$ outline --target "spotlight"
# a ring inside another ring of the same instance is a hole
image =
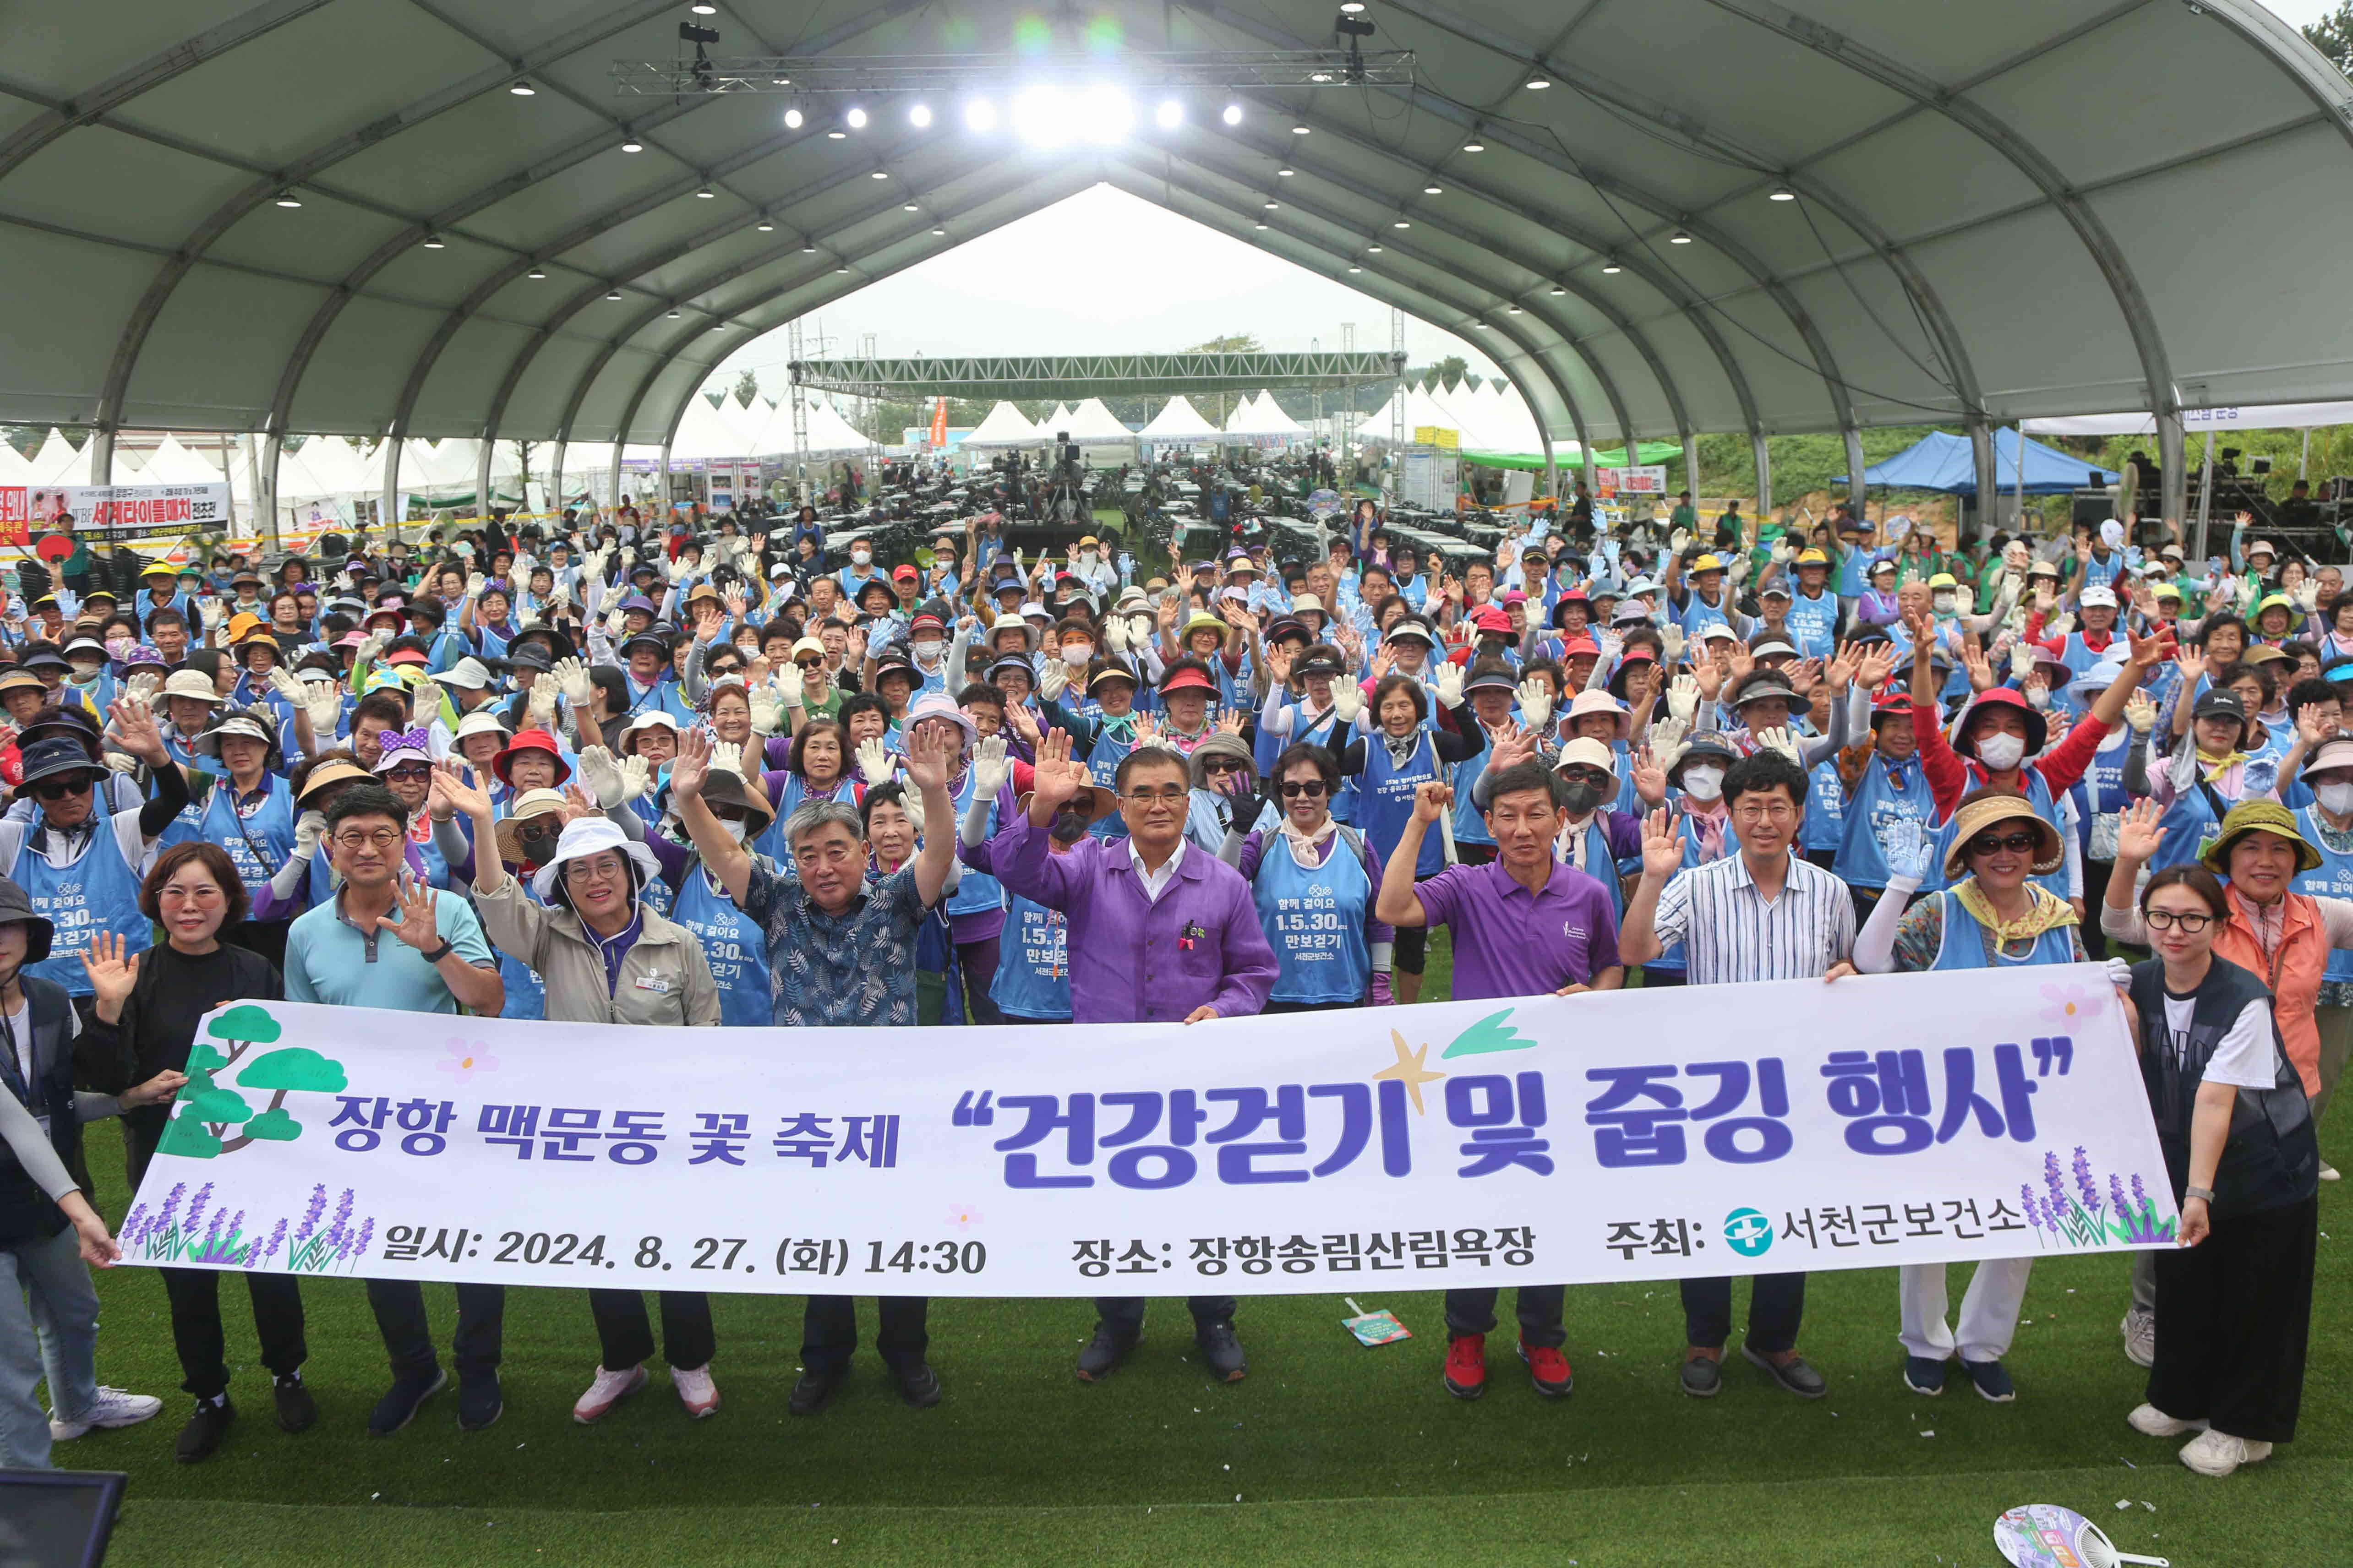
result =
[[[771,85],[779,87],[790,85],[791,80],[790,77],[779,75],[771,78]]]
[[[302,203],[291,189],[280,192],[275,200],[278,206],[290,209],[301,207]]]
[[[932,111],[926,104],[917,103],[909,110],[908,118],[910,124],[918,130],[929,128],[933,119]]]
[[[1670,237],[1670,243],[1676,245],[1687,245],[1693,243],[1693,237],[1686,232],[1679,230]]]
[[[1355,15],[1362,13],[1366,7],[1363,0],[1344,0],[1338,8],[1343,15]]]
[[[851,269],[847,267],[840,267],[836,268],[837,275],[846,275],[849,273]]]
[[[978,99],[968,103],[965,111],[965,120],[968,130],[977,133],[987,133],[994,131],[997,124],[997,112],[994,103],[986,99]]]
[[[931,230],[932,237],[944,237],[947,232],[944,227],[935,227]]]
[[[816,254],[818,247],[814,243],[805,243],[802,248],[802,254]]]
[[[1461,151],[1470,153],[1482,153],[1485,149],[1483,142],[1474,139],[1462,144]]]
[[[1564,286],[1556,284],[1550,287],[1549,292],[1552,297],[1558,297],[1565,295],[1567,291]]]
[[[1296,171],[1287,166],[1279,168],[1276,172],[1278,177],[1293,177]]]
[[[519,79],[512,83],[508,89],[511,95],[520,97],[535,96],[535,89],[524,79]]]
[[[1254,223],[1254,228],[1258,230],[1266,230],[1269,226],[1265,222],[1261,221]]]
[[[723,322],[714,322],[710,330],[714,332],[723,332],[729,330],[730,323]]]
[[[1310,134],[1312,128],[1303,122],[1295,122],[1291,129],[1293,133],[1296,136],[1304,136]]]
[[[698,199],[714,199],[716,192],[707,184],[698,190],[695,195]]]
[[[604,298],[609,301],[619,301],[623,297],[621,291],[617,289],[608,291]]]
[[[666,312],[667,319],[680,319],[681,313],[677,308],[672,308]]]
[[[1443,194],[1442,187],[1433,184],[1423,187],[1423,195],[1433,195]]]
[[[422,242],[424,248],[440,249],[445,247],[444,242],[438,235],[428,233],[424,238]]]
[[[693,15],[703,16],[716,15],[717,7],[708,0],[695,0],[688,8]]]
[[[868,122],[867,112],[860,107],[853,106],[845,112],[844,121],[848,127],[853,130],[864,129]]]
[[[754,226],[758,232],[773,232],[776,226],[772,219],[764,216]]]
[[[1488,330],[1490,324],[1483,321],[1480,321],[1472,323],[1475,330]]]
[[[1404,219],[1395,220],[1392,226],[1397,229],[1402,230],[1410,228],[1411,225],[1409,221]]]
[[[1796,193],[1786,186],[1778,186],[1769,193],[1768,199],[1777,202],[1791,202],[1797,199]]]
[[[1280,204],[1271,197],[1262,202],[1265,210],[1277,210]]]
[[[1522,313],[1522,309],[1516,305],[1513,305],[1507,308],[1507,314],[1515,316]]]
[[[833,129],[827,132],[828,139],[837,140],[846,139],[847,132],[839,129]]]
[[[877,170],[871,172],[870,177],[877,181],[887,180],[890,176],[886,171]]]
[[[1550,79],[1540,75],[1530,79],[1525,85],[1530,90],[1546,90],[1553,85]]]
[[[1089,89],[1076,107],[1079,124],[1087,139],[1100,144],[1109,144],[1124,139],[1133,130],[1134,121],[1134,108],[1124,93],[1113,87],[1097,87]]]
[[[1600,268],[1605,275],[1615,275],[1622,272],[1622,266],[1613,261],[1606,264]]]
[[[905,204],[902,210],[912,213],[919,210],[919,204],[911,201]]]
[[[1229,103],[1222,110],[1220,118],[1224,124],[1229,127],[1239,125],[1243,118],[1241,107],[1237,103]]]
[[[804,122],[804,114],[798,107],[790,107],[784,111],[783,122],[787,129],[800,129]]]
[[[1367,254],[1383,254],[1384,247],[1377,245],[1369,245],[1366,248]]]
[[[1347,268],[1347,271],[1353,274],[1361,273],[1363,269],[1360,265],[1352,264]]]
[[[1050,87],[1027,89],[1013,101],[1010,122],[1025,142],[1035,148],[1059,147],[1070,140],[1071,118],[1061,93]]]
[[[643,143],[634,137],[630,137],[623,142],[620,145],[620,150],[626,153],[636,153],[643,151]]]
[[[544,280],[547,275],[542,268],[534,266],[527,272],[526,277],[533,280]]]
[[[1184,110],[1181,101],[1173,99],[1162,100],[1155,110],[1155,121],[1159,128],[1166,131],[1177,129],[1183,123]]]

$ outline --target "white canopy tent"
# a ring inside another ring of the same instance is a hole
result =
[[[748,444],[755,432],[735,430],[705,396],[690,396],[670,445],[670,455],[673,463],[708,462],[752,458]]]
[[[2353,423],[2353,402],[2322,402],[2183,410],[2180,418],[2186,432],[2193,434],[2205,429],[2301,429]],[[2156,422],[2153,413],[2122,413],[2030,418],[2022,424],[2028,435],[2112,436],[2116,435],[2155,437]]]
[[[1197,411],[1187,397],[1180,395],[1171,397],[1163,408],[1135,437],[1139,441],[1164,445],[1182,445],[1215,442],[1220,432]]]
[[[1279,438],[1303,438],[1310,434],[1306,427],[1296,421],[1277,404],[1270,392],[1263,391],[1259,395],[1258,405],[1264,433]]]
[[[1050,421],[1044,428],[1049,439],[1059,432],[1067,432],[1071,440],[1092,455],[1099,449],[1113,452],[1124,458],[1133,455],[1137,435],[1112,415],[1101,399],[1092,396],[1059,421]]]
[[[13,443],[0,439],[0,487],[20,487],[28,485],[32,468],[31,462],[19,452]]]
[[[1239,399],[1225,422],[1222,433],[1227,437],[1239,440],[1253,440],[1271,437],[1277,433],[1266,426],[1269,416],[1257,398],[1246,395]]]
[[[89,483],[89,470],[81,451],[53,425],[40,447],[30,460],[31,474],[27,484],[37,487],[71,486]]]
[[[964,439],[961,445],[965,448],[990,449],[1030,446],[1050,437],[1050,430],[1042,433],[1026,418],[1012,403],[998,400],[983,419]]]
[[[190,450],[168,432],[158,446],[146,455],[137,483],[151,485],[183,485],[223,483],[227,477],[206,458]]]
[[[1036,426],[1049,440],[1059,432],[1070,429],[1076,412],[1064,403],[1058,402],[1050,415]]]

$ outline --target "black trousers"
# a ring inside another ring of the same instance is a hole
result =
[[[2147,1384],[2147,1402],[2177,1419],[2206,1418],[2215,1430],[2243,1438],[2279,1443],[2294,1439],[2305,1373],[2314,1279],[2317,1197],[2286,1206],[2216,1221],[2210,1237],[2194,1247],[2156,1253],[2158,1351]]]
[[[1566,1285],[1522,1285],[1516,1291],[1516,1315],[1522,1341],[1532,1346],[1557,1348],[1565,1342],[1566,1335],[1563,1321]],[[1498,1287],[1451,1289],[1444,1296],[1445,1321],[1450,1336],[1489,1333],[1497,1326],[1494,1310],[1500,1293]]]
[[[2109,941],[2099,928],[2099,914],[2114,869],[2114,862],[2095,860],[2086,858],[2083,862],[2084,883],[2084,900],[2088,916],[2078,927],[2087,955],[2094,961],[2104,961],[2109,954]]]
[[[1753,1276],[1752,1296],[1746,1345],[1760,1352],[1776,1353],[1794,1349],[1802,1318],[1806,1277],[1802,1272]],[[1690,1347],[1720,1350],[1729,1342],[1732,1327],[1731,1278],[1683,1279],[1679,1286],[1686,1320],[1686,1342]]]
[[[368,1279],[365,1288],[396,1378],[429,1378],[438,1366],[420,1283],[411,1280]],[[501,1358],[504,1286],[462,1283],[455,1286],[459,1319],[453,1342],[453,1360],[460,1377],[496,1371]]]
[[[1808,849],[1803,852],[1804,858],[1826,871],[1833,868],[1837,852],[1835,848]]]
[[[846,1367],[858,1345],[858,1334],[854,1299],[849,1296],[809,1296],[804,1316],[803,1367],[807,1373],[831,1374]],[[878,1297],[875,1348],[885,1364],[894,1369],[909,1368],[924,1363],[928,1345],[927,1321],[928,1299],[917,1297]]]
[[[1146,1305],[1146,1298],[1099,1298],[1093,1302],[1100,1321],[1125,1338],[1134,1339],[1141,1333]],[[1237,1306],[1232,1297],[1195,1296],[1187,1299],[1187,1305],[1198,1327],[1216,1321],[1231,1321]]]
[[[638,1365],[652,1356],[655,1348],[649,1319],[641,1291],[623,1289],[591,1289],[586,1293],[601,1346],[601,1366],[614,1372]],[[715,1336],[708,1297],[702,1292],[675,1292],[659,1291],[663,1359],[674,1369],[690,1371],[707,1365],[715,1352]]]
[[[221,1271],[203,1269],[160,1268],[168,1304],[174,1345],[184,1374],[183,1390],[206,1400],[226,1391],[229,1381],[219,1300]],[[245,1277],[263,1363],[275,1376],[289,1376],[307,1360],[304,1313],[297,1279],[290,1275],[247,1273]],[[169,1116],[165,1107],[138,1109],[123,1117],[128,1175],[136,1189]]]

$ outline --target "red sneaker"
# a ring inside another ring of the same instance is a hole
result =
[[[1484,1336],[1481,1334],[1466,1334],[1451,1338],[1444,1365],[1443,1381],[1447,1391],[1459,1399],[1476,1400],[1483,1394],[1485,1383]]]
[[[1559,1349],[1553,1347],[1531,1346],[1523,1340],[1518,1344],[1519,1354],[1528,1367],[1533,1385],[1539,1394],[1548,1397],[1557,1397],[1568,1394],[1573,1388],[1573,1373],[1568,1361]]]

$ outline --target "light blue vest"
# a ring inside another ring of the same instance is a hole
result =
[[[1363,928],[1374,889],[1353,830],[1337,826],[1325,861],[1313,869],[1300,865],[1279,831],[1264,839],[1252,889],[1258,914],[1279,966],[1270,999],[1293,1003],[1361,1003],[1370,981],[1370,957]]]
[[[699,859],[689,866],[676,896],[673,920],[698,937],[719,993],[723,1026],[768,1026],[774,1023],[773,996],[765,931],[729,900],[723,888],[717,888]]]

